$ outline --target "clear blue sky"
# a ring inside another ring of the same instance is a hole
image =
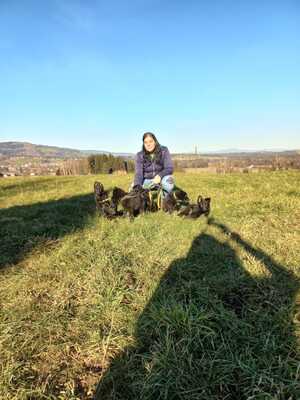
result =
[[[141,146],[141,136],[144,131],[154,131],[161,143],[167,145],[172,152],[192,151],[197,144],[199,151],[231,148],[254,149],[300,148],[300,0],[235,0],[204,1],[198,0],[122,0],[116,1],[70,0],[0,0],[0,141],[14,140],[83,149],[134,152]]]

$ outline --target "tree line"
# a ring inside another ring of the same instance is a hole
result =
[[[123,157],[113,156],[112,154],[106,155],[108,154],[102,154],[100,155],[92,155],[88,157],[88,161],[90,173],[111,173],[115,171],[123,171],[130,172],[134,171],[134,161],[125,159]]]
[[[134,161],[110,154],[98,154],[96,155],[90,155],[89,157],[82,159],[67,160],[57,169],[56,175],[79,175],[105,173],[109,174],[110,173],[118,172],[122,171],[123,173],[134,172]]]

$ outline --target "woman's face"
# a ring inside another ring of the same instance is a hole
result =
[[[156,142],[154,140],[151,136],[146,136],[146,138],[144,140],[144,146],[146,150],[146,151],[151,152],[153,152],[155,150]]]

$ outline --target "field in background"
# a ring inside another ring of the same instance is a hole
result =
[[[62,400],[91,399],[98,383],[98,399],[142,400],[300,399],[300,360],[299,356],[300,326],[300,297],[299,293],[300,263],[300,174],[296,171],[280,171],[255,174],[176,174],[176,182],[195,200],[198,194],[212,196],[212,218],[190,221],[160,212],[139,217],[132,223],[126,219],[108,221],[96,216],[92,192],[94,180],[100,180],[106,186],[119,186],[127,190],[133,176],[103,176],[8,178],[0,182],[0,399],[58,399]]]

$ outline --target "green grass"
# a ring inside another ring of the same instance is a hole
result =
[[[98,384],[97,399],[142,400],[300,399],[300,360],[299,356],[300,332],[300,175],[297,171],[252,174],[212,175],[177,174],[176,181],[195,200],[199,193],[213,197],[211,218],[192,221],[159,212],[138,217],[132,222],[126,219],[107,221],[96,215],[92,192],[94,180],[98,179],[108,186],[117,185],[127,190],[133,176],[100,176],[21,178],[1,179],[0,187],[0,399],[58,399],[63,400],[92,399]]]

